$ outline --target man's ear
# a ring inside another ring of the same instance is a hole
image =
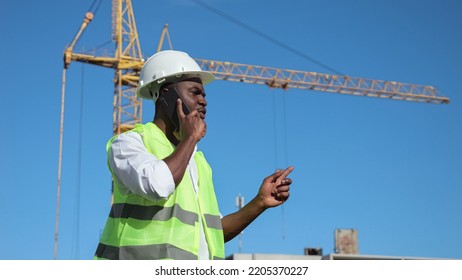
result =
[[[159,95],[166,94],[170,89],[170,87],[171,83],[169,83],[164,85],[160,88],[159,93]]]

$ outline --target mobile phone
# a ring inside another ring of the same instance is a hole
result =
[[[177,111],[177,100],[181,98],[183,112],[186,116],[187,115],[191,112],[183,100],[180,96],[176,88],[176,86],[175,86],[171,88],[173,89],[163,93],[159,96],[159,100],[166,110],[167,114],[177,130],[179,130],[179,121]]]

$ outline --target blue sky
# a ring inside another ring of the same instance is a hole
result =
[[[291,198],[284,207],[268,210],[244,232],[242,253],[303,254],[304,247],[322,247],[324,254],[333,253],[335,228],[356,228],[359,233],[360,254],[448,258],[462,258],[462,140],[460,82],[462,59],[461,2],[456,0],[326,1],[285,1],[203,0],[207,3],[258,30],[349,76],[432,85],[452,101],[449,105],[436,105],[297,90],[286,91],[270,89],[264,86],[217,81],[206,88],[208,93],[207,136],[199,144],[213,168],[215,185],[221,211],[225,215],[235,210],[235,196],[241,193],[249,201],[256,193],[263,178],[279,167],[295,165]],[[52,259],[55,221],[62,63],[63,49],[73,39],[92,1],[3,1],[0,13],[0,22],[3,27],[0,48],[2,86],[0,108],[3,131],[0,144],[2,148],[0,202],[0,259]],[[91,259],[109,211],[111,179],[106,166],[105,144],[112,134],[113,70],[73,62],[67,72],[61,207],[58,259]],[[143,53],[146,58],[155,52],[163,24],[169,23],[173,47],[187,52],[193,57],[291,69],[331,73],[324,68],[260,37],[188,0],[170,1],[135,1],[133,5]],[[75,48],[79,52],[100,46],[111,53],[111,1],[104,2]],[[153,103],[144,102],[143,122],[151,121],[153,112]],[[237,239],[226,244],[227,255],[239,252]]]

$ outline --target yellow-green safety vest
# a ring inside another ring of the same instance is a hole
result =
[[[198,184],[199,188],[197,196],[188,173],[186,171],[181,182],[167,199],[150,200],[132,193],[123,196],[120,192],[118,179],[113,174],[114,192],[114,201],[97,249],[94,258],[99,259],[198,259],[200,236],[200,218],[202,222],[211,259],[224,259],[224,239],[220,215],[212,180],[212,171],[202,152],[196,152],[194,156],[197,165],[199,177]],[[132,131],[140,134],[148,151],[153,154],[159,159],[163,159],[173,153],[175,148],[160,129],[154,123],[148,123],[144,125],[136,125]],[[108,152],[113,140],[118,136],[115,136],[108,141],[107,148]]]

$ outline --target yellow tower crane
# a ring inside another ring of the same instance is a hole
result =
[[[139,77],[139,73],[144,63],[137,31],[131,0],[112,0],[112,38],[116,45],[116,50],[114,56],[106,57],[74,52],[75,45],[94,16],[92,12],[86,12],[82,25],[71,43],[64,51],[64,65],[62,79],[62,89],[58,175],[57,199],[54,250],[54,258],[57,256],[59,224],[59,215],[61,180],[62,151],[64,120],[64,109],[66,70],[71,62],[75,61],[92,64],[114,69],[113,118],[113,133],[118,134],[130,129],[136,124],[142,122],[142,102],[136,96],[135,92]],[[201,68],[214,74],[217,80],[222,80],[266,85],[273,88],[289,89],[293,88],[355,95],[440,104],[449,103],[449,98],[440,96],[437,89],[432,86],[411,84],[391,81],[376,80],[346,76],[275,68],[195,58]],[[165,25],[159,43],[157,52],[161,49],[166,35],[171,46],[167,25]]]

